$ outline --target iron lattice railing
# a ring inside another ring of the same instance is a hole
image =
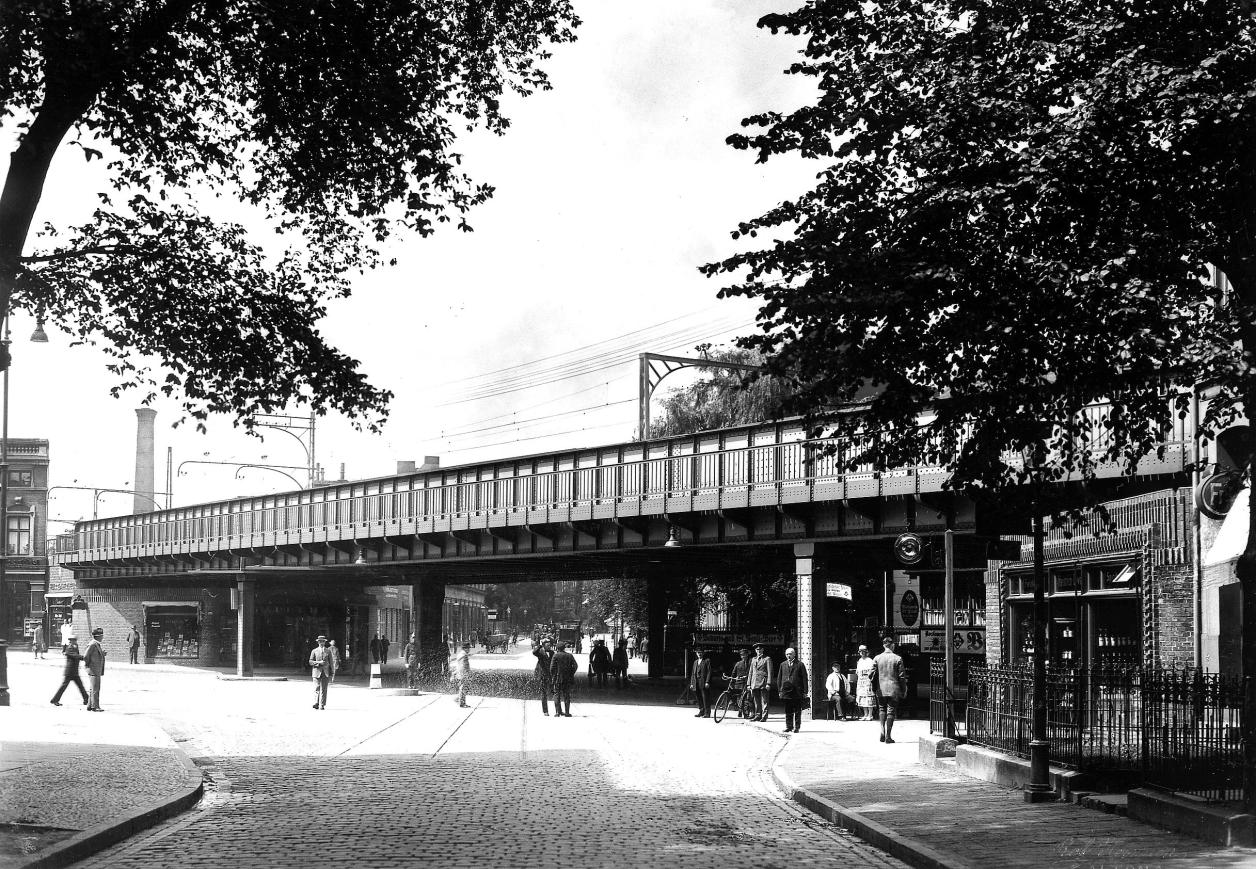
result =
[[[1244,680],[1190,669],[1090,667],[1048,670],[1046,682],[1047,732],[1053,763],[1082,770],[1139,773],[1147,784],[1215,801],[1239,800],[1242,796],[1242,760],[1241,715]],[[1034,689],[1031,666],[974,665],[967,676],[966,736],[969,742],[1028,758],[1032,729]],[[933,721],[934,701],[942,711],[943,685],[940,677],[931,680],[931,725],[940,733],[945,720]]]

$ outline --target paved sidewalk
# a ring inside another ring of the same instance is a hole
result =
[[[1256,849],[1221,848],[1121,817],[1067,803],[1026,804],[1020,792],[917,762],[918,736],[928,733],[928,722],[908,720],[896,724],[894,745],[879,743],[879,726],[872,722],[805,721],[803,732],[791,737],[774,762],[773,775],[784,791],[802,804],[913,865],[925,867],[1050,867],[1054,869],[1134,867],[1256,867]]]
[[[65,865],[195,804],[201,794],[201,773],[161,729],[143,717],[111,713],[87,714],[77,696],[67,696],[62,707],[35,707],[26,703],[0,709],[0,868],[9,869]]]

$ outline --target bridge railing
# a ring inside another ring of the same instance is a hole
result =
[[[917,465],[877,472],[869,463],[856,461],[866,448],[866,439],[806,439],[800,423],[790,422],[725,429],[677,438],[470,465],[291,492],[210,503],[78,523],[78,561],[91,562],[192,553],[218,553],[262,547],[354,541],[397,536],[589,520],[651,516],[694,511],[908,495],[941,491],[947,475],[941,466]],[[1149,458],[1148,473],[1166,473],[1182,469],[1185,432],[1171,432],[1165,457]]]

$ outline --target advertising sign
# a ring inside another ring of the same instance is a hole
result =
[[[955,631],[952,638],[955,654],[961,654],[980,655],[985,653],[985,630],[967,629]],[[945,631],[941,629],[927,628],[921,631],[921,653],[942,655],[945,651],[944,643]]]
[[[826,596],[832,598],[839,598],[847,600],[852,600],[852,587],[846,584],[830,582],[826,584]]]
[[[909,575],[904,571],[895,571],[893,577],[894,586],[893,601],[893,627],[897,629],[914,629],[920,625],[920,580],[918,576]]]

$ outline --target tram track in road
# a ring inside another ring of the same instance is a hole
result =
[[[484,702],[484,698],[481,697],[476,700],[475,704],[469,707],[469,711],[465,713],[458,723],[449,734],[431,754],[434,759],[462,728],[476,711],[480,709]]]
[[[341,757],[403,723],[431,707],[442,697],[447,695],[437,694],[431,694],[428,702],[395,720],[386,726],[359,740],[348,747],[332,756]]]

